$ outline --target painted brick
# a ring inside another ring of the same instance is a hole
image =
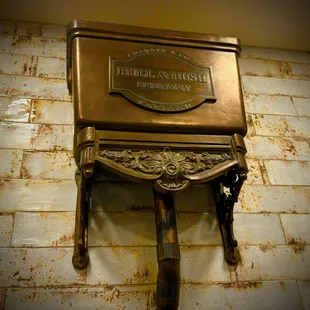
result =
[[[31,148],[32,143],[32,139],[34,135],[35,129],[35,125],[33,124],[8,123],[2,123],[1,121],[0,126],[0,132],[1,130],[2,134],[0,137],[0,147],[3,148],[18,148],[27,149]]]
[[[21,75],[34,76],[37,64],[37,57],[33,56],[21,55],[16,55],[0,53],[0,73],[3,74],[10,74]]]
[[[62,39],[66,39],[66,28],[65,26],[53,25],[48,24],[44,24],[43,26],[42,24],[42,36],[44,37]]]
[[[230,281],[230,277],[227,263],[224,259],[222,246],[212,246],[208,247],[181,247],[181,281],[187,283],[194,283]]]
[[[15,211],[75,211],[76,191],[76,185],[74,180],[45,180],[19,179],[17,180],[0,180],[0,211],[6,212]]]
[[[34,152],[28,151],[24,153],[24,157],[22,171],[22,178],[45,179],[73,179],[75,172],[76,168],[72,153],[63,151],[51,152]]]
[[[15,33],[16,27],[15,21],[9,20],[0,20],[0,33],[7,34],[11,34]]]
[[[303,305],[304,309],[305,310],[310,310],[310,293],[309,295],[310,287],[310,280],[301,280],[297,282]]]
[[[310,222],[310,214],[304,215],[286,214],[282,214],[281,216],[281,220],[286,238],[288,244],[300,243],[303,244],[310,244],[310,236],[309,232]]]
[[[66,124],[73,125],[73,106],[72,102],[60,101],[56,101],[44,100],[32,99],[32,105],[31,116],[30,118],[32,123],[56,124]]]
[[[286,136],[309,137],[310,133],[310,118],[304,118],[285,116],[260,115],[259,115],[252,115],[255,128],[257,135],[272,136]]]
[[[5,121],[28,122],[29,118],[31,100],[22,98],[21,99],[17,98],[4,97],[0,97],[0,121]]]
[[[310,160],[310,147],[307,141],[294,140],[294,138],[263,137],[259,136],[250,136],[245,139],[247,150],[247,157],[250,158],[273,159],[301,160]]]
[[[24,36],[41,36],[42,34],[41,24],[39,23],[20,22],[18,20],[17,25],[17,27],[16,34]]]
[[[271,184],[278,185],[310,185],[310,162],[286,161],[281,161],[274,160],[270,161],[265,161],[265,164],[270,182]]]
[[[156,248],[154,247],[106,247],[102,248],[89,248],[89,252],[91,263],[87,271],[87,279],[86,283],[90,285],[107,284],[113,285],[120,284],[142,284],[155,283],[157,275]]]
[[[150,185],[129,183],[119,183],[100,182],[93,184],[92,191],[92,209],[99,211],[124,211],[128,210],[137,211],[153,211],[154,200],[152,188]],[[215,204],[212,189],[210,186],[202,186],[198,187],[192,187],[185,191],[175,196],[175,205],[178,212],[190,211],[191,212],[214,212]]]
[[[1,34],[3,35],[0,35],[0,52],[5,53],[11,53],[12,51],[13,36],[5,35]]]
[[[190,213],[186,213],[182,214],[178,214],[177,220],[178,232],[179,240],[180,244],[189,246],[192,245],[222,245],[222,241],[220,233],[220,229],[218,223],[217,215],[213,213],[203,213],[205,214],[197,213],[196,214]]]
[[[3,134],[0,138],[0,148],[21,148],[25,149],[46,150],[73,150],[73,126],[54,125],[34,124],[6,123],[0,122],[0,130]]]
[[[310,187],[277,186],[255,185],[244,185],[239,197],[239,203],[235,206],[235,212],[263,213],[310,213]]]
[[[290,97],[286,96],[274,96],[262,95],[248,94],[244,94],[245,109],[247,113],[269,114],[278,115],[290,115],[297,116],[296,111],[293,103]]]
[[[0,284],[1,287],[14,286],[27,286],[60,285],[70,285],[85,284],[85,271],[78,271],[73,268],[71,260],[73,248],[38,248],[28,249],[0,248],[0,255],[1,259],[0,270],[0,276],[2,280]]]
[[[299,97],[310,97],[310,80],[285,79],[281,78],[266,77],[246,76],[242,76],[242,81],[244,89],[246,93],[269,95],[285,95]]]
[[[157,271],[156,256],[156,247],[120,247],[106,248],[90,248],[90,258],[92,263],[88,269],[87,284],[93,285],[102,284],[138,284],[155,283]],[[215,281],[229,281],[230,277],[227,264],[224,260],[222,247],[181,247],[181,276],[183,282],[193,282],[197,283]],[[101,264],[103,259],[106,264]]]
[[[247,181],[246,179],[245,184],[264,184],[264,180],[262,174],[262,170],[264,169],[261,162],[259,160],[255,159],[247,159],[247,163],[249,170],[249,172],[247,176]]]
[[[243,47],[242,50],[242,58],[267,59],[272,60],[287,61],[303,63],[310,63],[310,57],[309,53],[300,51],[281,50],[277,49],[262,48],[254,47]]]
[[[39,77],[57,78],[61,79],[65,79],[66,77],[66,62],[64,59],[52,58],[39,57],[38,61],[37,74],[35,74]]]
[[[310,117],[310,99],[298,98],[293,98],[293,101],[296,109],[299,116],[306,116]]]
[[[73,149],[73,126],[51,125],[39,124],[35,126],[35,130],[34,135],[32,141],[32,148],[36,150],[44,150],[51,151],[58,150],[64,151]]]
[[[44,246],[51,247],[55,246],[59,247],[64,246],[73,246],[73,238],[75,214],[74,212],[59,212],[55,213],[49,212],[38,212],[34,213],[26,212],[18,212],[15,214],[14,229],[11,246],[15,247],[26,246],[36,247],[37,246]]]
[[[276,246],[268,244],[269,245],[253,246],[241,246],[240,248],[243,264],[238,266],[236,272],[236,278],[240,281],[272,280],[299,279],[306,279],[310,277],[310,247],[302,245],[288,246],[282,245]]]
[[[295,281],[284,281],[280,282],[274,281],[266,282],[242,282],[234,284],[221,283],[217,284],[193,285],[186,285],[181,288],[180,304],[179,309],[184,310],[191,309],[195,310],[208,309],[216,310],[229,309],[237,310],[280,309],[294,309],[303,310]]]
[[[1,224],[0,229],[0,247],[9,247],[11,238],[13,226],[13,214],[11,213],[4,213],[0,212],[0,220]],[[0,304],[1,306],[1,302]]]
[[[65,40],[55,39],[48,39],[44,40],[44,56],[47,57],[52,57],[64,59],[66,58],[66,42]]]
[[[240,69],[240,73],[244,75],[255,76],[276,77],[289,78],[310,79],[310,64],[304,64],[285,62],[274,61],[266,60],[248,59],[240,58],[239,61]]]
[[[275,77],[279,76],[283,77],[281,74],[281,62],[275,61],[268,61],[264,60],[252,59],[240,58],[239,61],[240,74],[244,75],[255,76],[262,76],[271,77],[271,76]]]
[[[310,65],[303,64],[299,63],[288,63],[288,75],[291,77],[310,79]]]
[[[0,94],[4,95],[13,96],[22,96],[30,98],[55,99],[69,101],[70,97],[68,94],[65,80],[55,79],[51,79],[47,80],[42,78],[32,77],[13,76],[5,75],[0,75]]]
[[[11,44],[8,48],[3,51],[9,53],[10,52],[13,54],[24,54],[32,56],[39,56],[43,55],[44,45],[44,41],[40,37],[18,36],[13,36],[11,40]]]
[[[92,246],[156,246],[156,241],[155,218],[153,213],[147,212],[114,212],[110,213],[102,212],[93,212],[90,217],[89,238],[89,245]]]
[[[90,219],[89,238],[89,246],[156,246],[155,218],[153,212],[125,212],[117,213],[93,212]],[[181,245],[221,245],[222,243],[217,218],[215,214],[203,214],[197,213],[193,214],[185,213],[180,213],[177,217],[177,221],[179,241]]]
[[[239,244],[250,244],[254,245],[271,243],[272,244],[285,244],[285,240],[279,217],[278,215],[251,214],[235,214],[234,219],[234,227],[236,239],[237,239]]]
[[[6,306],[6,310],[12,310],[17,309],[30,310],[49,309],[66,310],[70,308],[78,310],[92,309],[113,310],[121,309],[126,310],[147,309],[151,310],[148,300],[149,291],[147,286],[128,287],[124,286],[115,287],[107,286],[102,287],[74,288],[43,288],[31,289],[27,288],[19,289],[7,289]]]
[[[0,178],[19,178],[20,176],[21,167],[23,152],[22,150],[4,149],[0,149],[0,163],[1,161],[0,170]]]

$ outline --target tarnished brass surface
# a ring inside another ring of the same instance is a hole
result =
[[[68,87],[73,96],[74,106],[74,155],[78,168],[76,179],[78,190],[73,263],[76,268],[85,268],[89,262],[88,251],[88,215],[92,183],[100,177],[118,176],[131,181],[148,183],[153,186],[157,234],[158,272],[157,289],[157,309],[178,309],[180,280],[180,256],[173,196],[191,185],[208,182],[213,185],[216,198],[216,205],[226,261],[235,265],[240,259],[233,228],[233,209],[248,171],[245,157],[246,149],[243,137],[247,131],[237,59],[240,51],[239,41],[234,38],[224,38],[200,34],[82,21],[74,21],[68,25],[67,56],[67,73]]]
[[[101,23],[76,22],[71,24],[68,29],[68,81],[73,94],[75,109],[75,123],[78,128],[93,126],[97,129],[154,132],[163,132],[228,135],[236,133],[245,135],[247,129],[237,62],[237,58],[240,48],[236,39],[160,30],[154,30]],[[124,67],[136,69],[134,76],[128,76]]]

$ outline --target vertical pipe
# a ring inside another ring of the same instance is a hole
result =
[[[173,196],[169,196],[161,193],[154,190],[155,211],[156,223],[157,245],[158,274],[157,279],[157,310],[178,310],[180,289],[180,248],[179,248],[174,200]]]

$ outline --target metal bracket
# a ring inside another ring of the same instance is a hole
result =
[[[89,263],[88,244],[88,216],[90,200],[91,186],[90,180],[85,177],[83,173],[79,170],[77,170],[75,176],[78,192],[76,206],[75,228],[74,243],[74,251],[72,259],[72,262],[75,268],[81,269],[86,268]]]
[[[224,253],[226,261],[230,264],[237,264],[240,260],[240,254],[238,248],[238,243],[234,235],[233,223],[234,219],[233,216],[234,206],[238,199],[239,194],[244,181],[247,179],[247,166],[236,169],[228,172],[223,176],[217,179],[213,184],[216,196],[216,207],[224,248]],[[229,193],[224,191],[224,187],[228,189]]]

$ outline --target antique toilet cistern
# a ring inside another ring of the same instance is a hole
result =
[[[178,309],[180,289],[180,252],[173,196],[192,185],[209,182],[213,187],[216,199],[216,207],[224,248],[226,261],[230,264],[237,264],[240,257],[233,231],[233,209],[248,171],[245,159],[246,150],[243,138],[247,130],[238,65],[240,46],[238,39],[200,34],[85,21],[73,21],[68,25],[67,40],[67,72],[68,88],[74,102],[74,154],[77,166],[76,181],[78,189],[73,264],[76,268],[84,268],[89,264],[88,247],[88,213],[93,182],[113,175],[135,182],[144,182],[153,185],[157,244],[158,273],[157,282],[157,309]]]

